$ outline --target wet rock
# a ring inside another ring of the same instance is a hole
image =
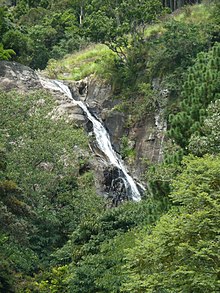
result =
[[[99,117],[101,117],[101,112],[102,114],[104,109],[111,109],[116,103],[112,97],[112,93],[111,86],[102,81],[98,80],[97,79],[92,77],[89,77],[82,80],[74,82],[71,80],[68,84],[71,89],[72,93],[73,93],[74,99],[83,101],[87,104],[89,108],[93,113]]]
[[[92,77],[90,77],[83,80],[75,82],[70,82],[69,85],[73,94],[74,99],[82,101],[86,103],[90,111],[102,122],[109,133],[111,138],[111,141],[116,152],[120,152],[120,140],[125,132],[125,118],[123,112],[113,111],[112,110],[115,106],[121,102],[113,96],[111,86],[102,81],[96,79]]]
[[[162,114],[156,113],[148,114],[141,123],[137,123],[135,126],[130,129],[129,133],[129,137],[131,141],[135,141],[135,150],[136,154],[134,162],[130,166],[132,171],[139,179],[146,170],[149,163],[157,163],[162,160],[163,150],[163,146],[164,138],[166,130],[166,120],[162,117],[160,117],[160,123],[157,123],[157,115],[163,116]]]
[[[129,199],[127,193],[127,189],[126,182],[124,178],[124,176],[118,168],[114,166],[111,166],[107,168],[103,171],[104,179],[103,184],[105,192],[108,194],[108,199],[110,199],[112,203],[112,206],[117,206],[122,202]]]
[[[79,175],[82,175],[87,172],[91,169],[91,165],[88,163],[83,164],[81,167],[80,165],[79,171]]]
[[[145,162],[159,162],[162,160],[163,152],[162,152],[164,137],[166,129],[166,121],[164,120],[163,109],[166,104],[169,93],[166,89],[162,89],[158,78],[153,81],[153,86],[160,97],[158,106],[156,110],[143,117],[143,119],[131,127],[127,128],[126,123],[129,113],[125,113],[114,110],[116,105],[120,104],[121,101],[116,99],[112,94],[111,87],[107,84],[92,77],[90,77],[80,81],[70,83],[75,99],[85,101],[88,107],[103,123],[109,133],[113,147],[119,154],[121,150],[121,139],[124,135],[128,137],[129,147],[135,152],[135,158],[127,161],[132,174],[139,178],[140,178],[148,166]]]
[[[70,86],[74,100],[81,100],[85,102],[92,113],[100,119],[104,124],[110,135],[113,146],[116,151],[120,153],[120,143],[123,136],[128,136],[129,147],[135,152],[135,158],[129,164],[129,169],[132,175],[140,180],[147,167],[146,162],[160,162],[163,154],[162,150],[166,125],[162,109],[166,103],[167,95],[169,94],[166,90],[160,89],[160,83],[158,79],[154,81],[154,88],[158,91],[161,96],[161,102],[158,106],[157,110],[153,111],[147,115],[140,121],[131,127],[126,127],[126,120],[129,114],[121,112],[115,110],[115,106],[120,104],[120,100],[118,100],[113,96],[111,86],[93,77],[90,77],[76,82],[70,81],[64,83]],[[98,193],[111,198],[114,206],[128,198],[124,191],[124,186],[123,179],[117,174],[118,170],[110,166],[102,152],[97,147],[93,135],[90,136],[90,144],[93,155],[91,155],[89,166],[82,166],[80,172],[86,172],[87,168],[91,168],[94,172],[95,176],[95,183]],[[0,61],[0,89],[8,90],[15,89],[23,92],[43,88],[37,73],[28,67],[12,62]],[[84,127],[90,135],[92,132],[92,124],[88,120],[79,106],[75,104],[70,98],[58,91],[52,89],[48,91],[53,95],[57,105],[51,114],[52,119],[59,119],[67,116],[67,120],[73,123]]]

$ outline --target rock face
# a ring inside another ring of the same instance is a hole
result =
[[[28,67],[15,62],[0,61],[0,89],[5,90],[3,91],[17,90],[24,93],[29,91],[33,91],[37,89],[43,89],[43,77],[41,80],[38,75],[35,71]],[[84,125],[88,122],[82,111],[80,107],[74,104],[73,101],[68,98],[59,92],[50,90],[56,101],[57,105],[52,114],[53,119],[59,119],[65,115],[69,121],[76,123],[78,125]]]
[[[19,89],[19,91],[24,92],[28,90],[41,88],[41,86],[40,81],[37,75],[33,70],[26,66],[16,63],[17,62],[0,61],[0,88],[5,90],[8,91],[14,89]]]
[[[163,144],[166,127],[166,122],[163,117],[163,106],[158,105],[158,110],[147,115],[139,122],[129,129],[126,125],[126,116],[130,113],[125,113],[114,110],[115,106],[121,102],[112,95],[111,87],[107,84],[92,78],[87,78],[81,81],[68,84],[71,88],[75,99],[85,101],[90,109],[104,124],[110,135],[113,146],[116,152],[121,153],[121,140],[123,136],[126,136],[135,154],[135,158],[131,162],[127,162],[129,169],[135,177],[140,180],[143,173],[146,169],[147,165],[152,162],[156,163],[162,161],[163,151]],[[166,99],[166,94],[161,93],[163,99]],[[159,86],[157,83],[154,87]]]
[[[138,123],[130,128],[126,127],[126,116],[130,113],[123,113],[115,110],[115,106],[121,102],[113,97],[110,85],[91,77],[77,82],[70,81],[66,83],[70,88],[75,100],[82,100],[87,104],[91,112],[103,122],[110,135],[113,146],[116,152],[120,153],[122,149],[121,141],[122,137],[127,137],[129,144],[135,155],[131,161],[126,162],[132,175],[140,181],[143,174],[149,162],[159,162],[162,157],[162,146],[164,138],[164,134],[166,129],[166,123],[163,119],[163,113],[159,106],[157,111],[149,114],[143,117],[142,121]],[[0,61],[0,89],[7,91],[14,89],[24,92],[43,88],[43,83],[36,72],[25,66],[12,62]],[[57,91],[52,89],[50,90],[56,101],[57,105],[52,114],[53,119],[58,119],[63,116],[68,117],[68,120],[84,127],[87,131],[91,133],[91,126],[80,107],[74,103],[71,99]],[[90,168],[94,169],[96,177],[95,179],[97,190],[102,194],[108,193],[108,188],[106,185],[110,175],[106,175],[106,170],[110,167],[105,164],[103,166],[103,160],[102,155],[97,148],[96,143],[92,139],[91,148],[95,155],[91,156],[91,164]],[[114,175],[114,171],[109,173]],[[120,188],[120,181],[118,183]]]
[[[158,109],[158,113],[149,114],[139,123],[134,126],[129,132],[130,141],[134,141],[135,145],[135,150],[136,156],[134,162],[131,166],[133,171],[137,176],[141,176],[146,169],[149,163],[157,163],[161,162],[163,155],[163,145],[164,137],[166,129],[166,122],[163,118],[162,114]],[[158,119],[160,120],[160,124],[158,124]]]
[[[73,94],[74,99],[82,101],[86,103],[90,111],[103,122],[111,138],[111,141],[116,152],[120,152],[120,141],[123,135],[126,134],[125,119],[125,115],[121,112],[114,110],[115,106],[121,102],[112,95],[112,90],[110,85],[103,82],[94,78],[87,78],[83,80],[76,82],[70,82],[69,85]]]
[[[51,117],[56,120],[56,119],[60,119],[65,116],[67,121],[74,123],[79,126],[85,126],[86,130],[88,127],[86,126],[88,122],[88,121],[84,114],[82,110],[78,105],[74,104],[74,102],[69,100],[61,99],[58,104],[58,105],[54,110]],[[56,93],[55,96],[57,95]]]

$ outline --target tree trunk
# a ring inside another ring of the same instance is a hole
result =
[[[171,0],[170,3],[170,7],[173,12],[174,10],[174,0]]]
[[[83,22],[84,11],[83,10],[83,6],[81,6],[80,9],[79,21],[80,25],[81,26]]]

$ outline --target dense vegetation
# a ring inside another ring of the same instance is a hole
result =
[[[92,172],[86,168],[90,155],[87,138],[84,132],[63,119],[53,120],[50,115],[55,105],[48,93],[38,91],[26,94],[0,92],[1,135],[0,148],[0,292],[53,292],[153,292],[184,292],[189,293],[220,292],[219,247],[220,191],[220,97],[219,79],[220,59],[220,1],[204,1],[204,5],[188,6],[171,16],[166,14],[168,6],[172,10],[185,4],[198,1],[126,1],[72,0],[58,1],[42,0],[38,1],[22,0],[17,1],[0,1],[0,60],[14,60],[35,68],[44,69],[47,64],[46,72],[53,77],[61,77],[68,72],[68,78],[77,80],[89,74],[95,74],[113,85],[114,94],[121,98],[120,110],[129,112],[128,126],[143,120],[147,114],[158,106],[163,107],[168,121],[168,127],[163,163],[147,167],[145,176],[148,183],[148,195],[139,203],[128,202],[116,208],[109,209],[104,199],[96,195]],[[160,94],[160,90],[166,90],[168,97],[165,101]],[[75,51],[80,51],[63,59],[57,60]],[[130,155],[129,150],[124,149],[125,157]],[[159,85],[159,89],[154,87],[155,79]]]
[[[189,3],[191,4],[199,1],[187,0],[171,0],[167,1],[155,0],[142,1],[126,0],[100,1],[102,0],[65,0],[61,1],[57,0],[19,0],[15,1],[11,0],[0,0],[0,60],[12,58],[14,60],[36,68],[44,69],[49,59],[62,57],[66,54],[82,48],[92,41],[106,43],[114,50],[120,54],[124,55],[121,46],[128,45],[128,40],[131,36],[133,41],[137,44],[143,37],[144,29],[147,24],[152,22],[162,11],[162,4],[169,9],[173,10]]]

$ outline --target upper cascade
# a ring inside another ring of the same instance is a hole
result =
[[[136,184],[133,179],[128,173],[122,161],[118,156],[114,150],[111,143],[109,135],[105,128],[100,121],[91,114],[87,107],[82,101],[78,101],[74,100],[72,94],[68,86],[64,85],[61,81],[41,79],[41,83],[43,87],[48,89],[60,91],[66,95],[71,99],[81,108],[86,115],[88,119],[92,122],[93,128],[93,132],[94,132],[99,149],[104,153],[110,164],[117,168],[119,170],[118,175],[119,173],[119,179],[124,183],[124,187],[126,190],[126,196],[131,199],[135,201],[141,201],[141,196]]]

